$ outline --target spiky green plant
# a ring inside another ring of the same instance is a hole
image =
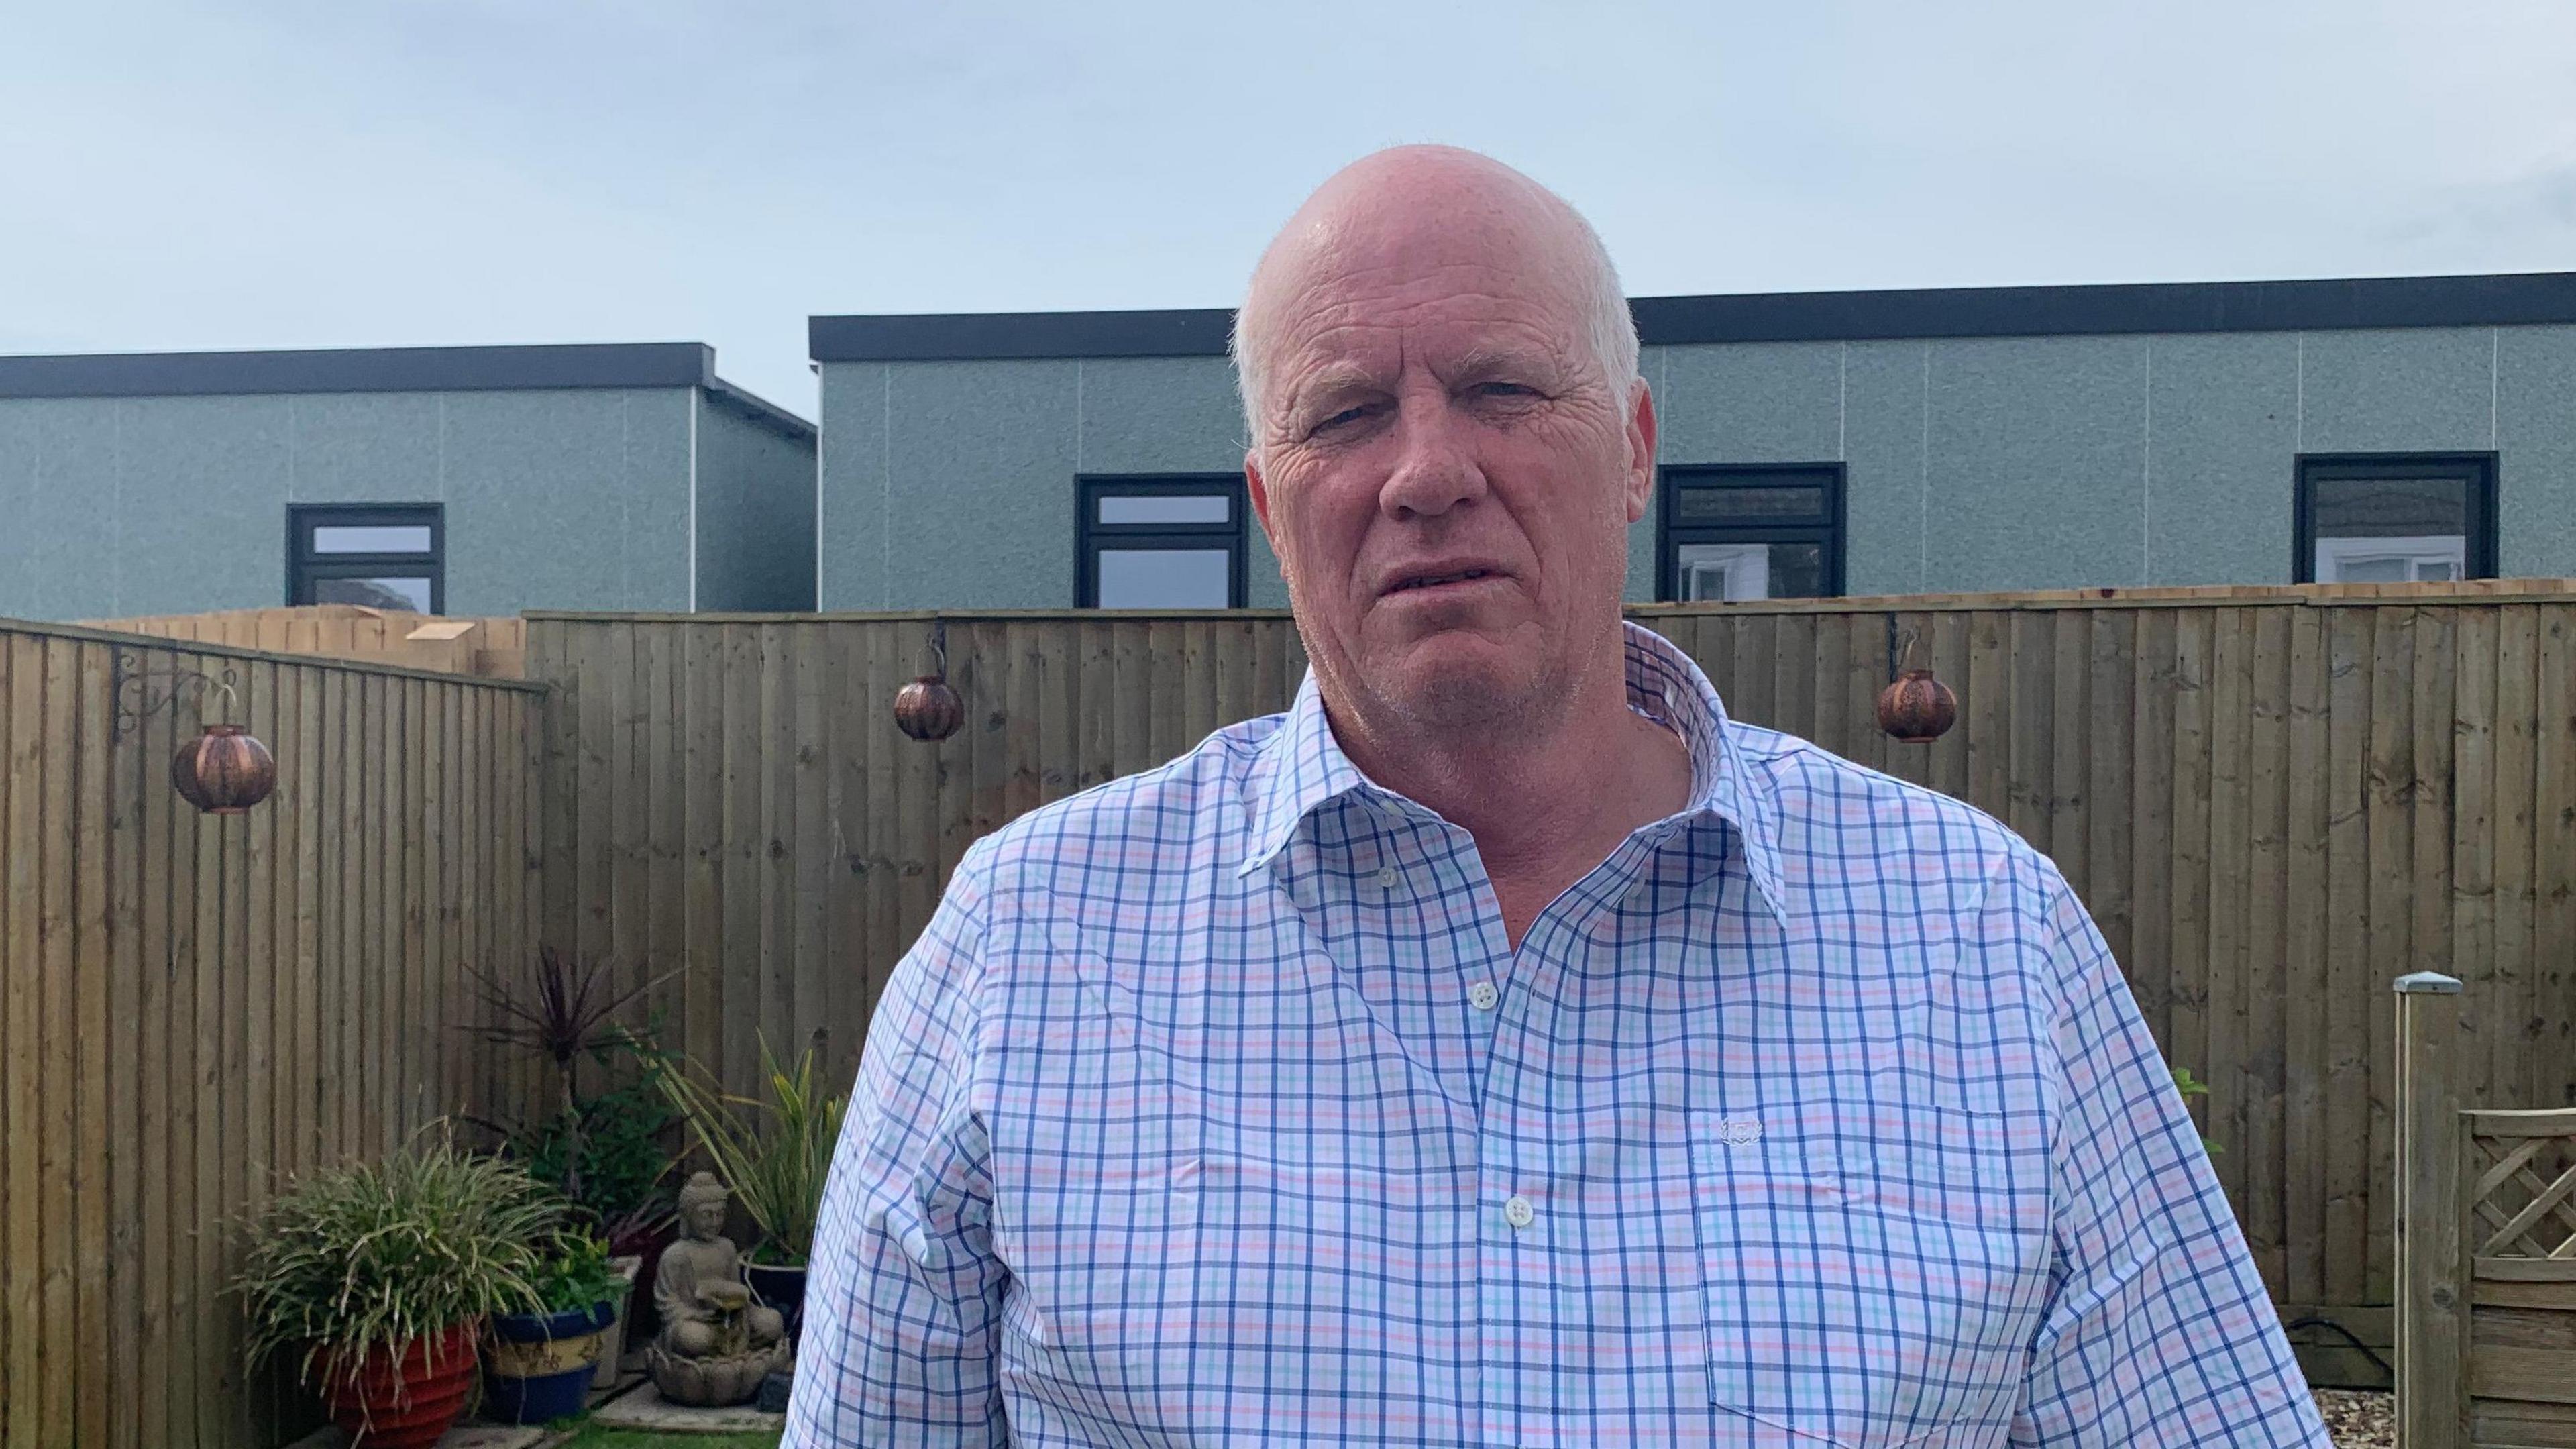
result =
[[[244,1266],[234,1286],[246,1301],[250,1330],[245,1355],[254,1362],[281,1351],[299,1350],[298,1381],[319,1392],[329,1371],[354,1377],[360,1361],[495,1312],[537,1311],[543,1305],[536,1281],[541,1257],[557,1245],[567,1210],[561,1199],[513,1163],[464,1151],[441,1133],[426,1135],[374,1162],[353,1163],[302,1175],[251,1220]]]
[[[552,1130],[564,1138],[558,1183],[567,1197],[584,1201],[584,1173],[589,1164],[585,1141],[589,1121],[577,1088],[578,1068],[583,1056],[602,1058],[636,1043],[636,1034],[610,1020],[624,1006],[679,973],[669,971],[619,990],[605,964],[597,960],[568,960],[551,946],[541,945],[530,971],[529,992],[524,996],[494,972],[470,965],[465,971],[492,1017],[489,1022],[464,1027],[470,1036],[498,1045],[522,1048],[547,1057],[556,1071],[559,1102]]]
[[[694,1061],[661,1076],[662,1088],[740,1204],[762,1233],[765,1247],[790,1264],[803,1264],[810,1255],[816,1219],[846,1103],[846,1096],[825,1097],[817,1063],[824,1035],[819,1029],[792,1067],[781,1065],[764,1037],[760,1037],[762,1096],[750,1097],[727,1093]]]

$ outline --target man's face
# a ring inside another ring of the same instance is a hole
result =
[[[1652,488],[1652,411],[1641,386],[1631,395],[1607,378],[1589,340],[1581,271],[1542,235],[1475,215],[1367,231],[1349,227],[1316,248],[1279,291],[1248,478],[1320,676],[1344,698],[1416,725],[1462,729],[1506,725],[1566,688],[1575,660],[1615,618],[1624,578],[1626,527],[1644,511]]]

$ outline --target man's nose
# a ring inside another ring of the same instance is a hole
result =
[[[1485,495],[1487,485],[1464,428],[1445,399],[1418,395],[1404,399],[1397,412],[1398,457],[1380,493],[1380,511],[1395,518],[1436,516]]]

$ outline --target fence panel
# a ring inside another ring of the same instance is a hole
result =
[[[310,1413],[269,1374],[245,1376],[238,1305],[226,1288],[238,1262],[238,1222],[295,1172],[394,1145],[433,1117],[478,1106],[459,1027],[480,1011],[460,968],[485,959],[509,967],[532,951],[535,862],[514,826],[536,781],[540,688],[84,629],[0,624],[0,1166],[0,1446],[250,1446],[282,1442]],[[171,788],[170,760],[202,721],[247,722],[279,762],[275,793],[245,816],[202,816]]]

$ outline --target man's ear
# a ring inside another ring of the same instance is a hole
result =
[[[1249,497],[1257,518],[1276,551],[1277,535],[1272,528],[1266,486],[1261,472],[1257,450],[1247,450],[1243,469]]]
[[[1626,518],[1632,524],[1643,518],[1652,504],[1656,476],[1657,422],[1651,391],[1641,377],[1634,385],[1634,395],[1627,422],[1627,431],[1631,457],[1626,484]]]
[[[1274,523],[1265,479],[1263,475],[1257,450],[1248,450],[1245,457],[1244,470],[1248,497],[1280,569],[1283,583],[1288,583],[1293,599],[1294,591],[1290,562]]]

